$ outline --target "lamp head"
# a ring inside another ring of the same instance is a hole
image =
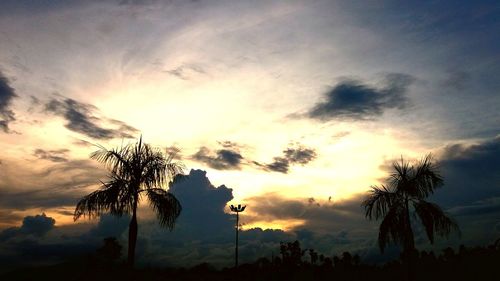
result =
[[[236,205],[238,206],[230,205],[230,210],[233,212],[243,212],[245,210],[246,206],[247,205],[242,206],[241,204]]]

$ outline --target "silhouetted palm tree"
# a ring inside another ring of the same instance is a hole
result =
[[[382,253],[385,247],[391,240],[396,244],[403,244],[404,253],[411,254],[415,248],[413,231],[411,225],[411,213],[416,214],[412,217],[419,219],[426,231],[427,236],[432,244],[434,241],[434,234],[441,236],[446,236],[453,230],[458,230],[458,226],[452,219],[448,218],[438,205],[429,202],[424,200],[438,188],[443,185],[443,179],[436,166],[432,162],[432,156],[429,154],[415,165],[411,165],[401,158],[401,161],[393,164],[394,172],[390,177],[387,185],[377,186],[372,186],[371,194],[368,197],[362,204],[365,208],[367,218],[372,219],[383,219],[380,226],[379,232],[378,243]]]
[[[92,218],[107,212],[117,216],[130,213],[132,217],[129,226],[128,257],[128,264],[133,267],[138,228],[136,214],[138,205],[145,196],[153,208],[161,225],[172,230],[181,211],[181,205],[175,197],[164,188],[165,184],[169,184],[176,175],[183,173],[183,164],[172,161],[176,153],[163,154],[161,150],[142,143],[142,136],[137,143],[127,145],[118,149],[108,150],[103,147],[91,154],[91,158],[105,164],[110,171],[108,182],[102,182],[101,188],[84,197],[78,202],[74,214],[75,221],[82,216]]]

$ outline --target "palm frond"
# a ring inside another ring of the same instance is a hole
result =
[[[416,213],[424,226],[427,235],[431,243],[434,243],[434,234],[447,237],[452,231],[459,231],[458,224],[457,226],[456,222],[447,216],[438,205],[422,200],[418,200],[413,203]]]
[[[184,164],[180,162],[169,162],[166,167],[169,180],[172,181],[175,177],[176,176],[180,174],[184,174],[184,172],[186,168]]]
[[[103,183],[101,189],[95,191],[84,197],[78,202],[74,212],[74,221],[78,220],[82,216],[87,216],[90,218],[94,218],[99,216],[105,212],[110,212],[111,214],[120,216],[125,213],[129,213],[132,207],[131,196],[127,194],[128,188],[124,187],[128,184],[122,180],[115,178],[110,181],[111,182]]]
[[[182,207],[180,203],[174,195],[161,188],[153,188],[145,190],[150,203],[154,210],[161,225],[166,227],[171,230],[174,228],[176,220],[182,211]]]
[[[382,221],[379,230],[378,244],[381,251],[383,253],[386,246],[391,241],[396,244],[399,244],[404,241],[404,226],[403,209],[401,204],[394,204],[389,210]]]
[[[395,172],[390,176],[389,181],[390,186],[397,192],[399,193],[403,193],[405,192],[407,187],[407,183],[410,181],[411,175],[413,168],[410,164],[401,157],[400,161],[395,161],[393,164],[393,168]]]
[[[119,149],[115,149],[109,150],[104,147],[99,145],[100,149],[97,150],[90,154],[90,158],[94,159],[100,162],[105,164],[105,165],[112,173],[119,174],[123,174],[127,171],[129,172],[131,168],[130,158],[131,154],[131,146],[127,145]]]
[[[420,199],[426,198],[433,193],[435,189],[443,185],[443,179],[438,170],[438,168],[433,162],[432,155],[428,153],[416,166],[412,180],[411,185],[413,189],[412,191],[412,195]]]
[[[389,190],[386,186],[382,185],[381,187],[376,186],[372,186],[368,198],[362,202],[362,205],[365,209],[365,216],[370,219],[374,218],[377,220],[385,215],[392,205],[397,198],[397,194],[394,192]]]

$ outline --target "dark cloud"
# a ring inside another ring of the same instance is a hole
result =
[[[108,237],[115,237],[119,238],[125,233],[128,228],[130,221],[130,216],[126,215],[120,217],[114,216],[107,214],[100,216],[99,221],[96,226],[90,229],[89,232],[84,234],[85,237],[95,238],[100,239]]]
[[[270,171],[284,173],[288,173],[289,168],[290,164],[288,160],[286,158],[280,157],[273,157],[273,162],[266,164],[262,164],[257,162],[253,162],[258,166],[261,167],[265,170]]]
[[[98,223],[94,226],[87,224],[59,226],[55,226],[55,220],[43,214],[42,215],[28,216],[23,219],[23,223],[21,227],[15,227],[6,229],[0,233],[0,267],[0,271],[8,270],[14,267],[53,263],[56,263],[68,258],[88,254],[95,253],[96,249],[101,246],[104,238],[112,236],[117,238],[122,245],[125,245],[127,240],[123,237],[126,232],[130,218],[128,216],[118,217],[114,217],[110,215],[104,215],[100,217]]]
[[[273,162],[266,164],[260,163],[254,160],[253,162],[256,166],[268,171],[278,172],[283,173],[288,173],[290,166],[296,164],[304,165],[314,160],[318,156],[315,150],[311,148],[308,148],[300,144],[295,144],[283,150],[283,156],[275,157],[273,158]]]
[[[193,225],[188,226],[197,230],[195,232],[201,232],[205,234],[217,232],[219,229],[230,228],[231,215],[224,213],[224,208],[226,207],[226,203],[233,199],[232,190],[223,185],[217,187],[213,186],[206,175],[206,172],[201,170],[191,170],[189,174],[184,179],[179,181],[170,187],[170,192],[175,195],[182,205],[183,209],[178,222],[187,228],[187,222],[197,222]]]
[[[4,76],[2,72],[0,72],[0,129],[6,133],[10,133],[11,131],[9,127],[9,123],[16,120],[15,115],[11,108],[12,100],[17,97],[17,96],[14,90],[10,85],[9,80]]]
[[[54,98],[45,104],[45,111],[62,117],[67,121],[65,127],[75,132],[80,133],[95,139],[129,138],[134,138],[139,132],[138,130],[120,121],[112,119],[100,118],[95,115],[98,110],[95,106],[77,101],[69,98],[59,99]],[[101,124],[107,122],[116,128],[107,128]]]
[[[439,205],[457,221],[462,233],[462,238],[453,237],[448,243],[450,245],[462,243],[476,245],[493,241],[498,234],[491,231],[491,226],[497,224],[500,216],[500,136],[480,141],[475,144],[451,144],[445,147],[436,161],[439,169],[444,179],[444,186],[438,189],[428,200]],[[393,169],[387,161],[380,168],[389,174]]]
[[[6,14],[11,15],[17,13],[32,13],[47,12],[52,10],[56,8],[58,9],[72,6],[77,3],[81,3],[85,1],[75,1],[53,0],[41,0],[37,1],[17,0],[5,0],[0,2],[0,14]]]
[[[223,148],[216,150],[212,150],[206,147],[201,147],[191,158],[195,160],[206,164],[210,167],[215,169],[222,170],[240,169],[244,165],[250,165],[266,171],[270,171],[284,173],[288,173],[290,166],[297,164],[304,165],[312,161],[318,156],[314,149],[306,147],[298,143],[292,144],[283,151],[283,155],[281,156],[274,157],[272,163],[262,163],[245,158],[240,152],[245,146],[229,141],[219,142],[219,144]]]
[[[334,119],[341,119],[362,120],[373,119],[382,115],[388,109],[403,109],[407,107],[408,103],[406,95],[409,85],[414,81],[414,77],[404,74],[394,74],[385,75],[385,86],[381,88],[377,88],[369,86],[357,80],[345,80],[339,83],[329,91],[325,93],[324,100],[318,103],[306,113],[307,117],[323,121],[328,121]]]
[[[316,153],[314,149],[304,147],[299,145],[300,146],[288,148],[287,149],[283,151],[285,157],[290,163],[297,164],[301,164],[303,165],[308,163],[316,158]]]
[[[34,156],[40,159],[48,160],[54,162],[68,162],[68,159],[66,155],[69,151],[68,149],[50,150],[36,149],[34,152]]]
[[[43,213],[40,215],[30,216],[26,216],[23,220],[21,227],[14,227],[3,230],[0,234],[0,241],[5,241],[20,235],[34,235],[39,237],[43,236],[48,232],[54,228],[55,222],[54,218],[48,217]]]
[[[21,226],[20,230],[25,233],[33,234],[38,236],[42,236],[44,235],[53,228],[55,224],[55,220],[53,218],[46,216],[43,212],[41,215],[29,216],[25,217],[23,220],[22,226]]]
[[[3,168],[0,172],[3,175],[0,178],[0,209],[7,210],[24,210],[32,208],[52,208],[77,204],[77,200],[87,193],[86,188],[92,185],[99,184],[99,179],[105,177],[105,170],[101,169],[94,161],[88,160],[69,160],[65,162],[57,162],[40,171],[36,170],[31,171],[24,166],[20,163],[12,162],[5,162]],[[27,171],[28,171],[17,176],[16,171]],[[2,217],[1,220],[7,219]]]
[[[192,159],[207,164],[209,167],[220,170],[240,169],[244,159],[240,153],[238,147],[234,143],[228,142],[223,142],[219,144],[224,148],[213,151],[206,147],[201,147],[193,156],[192,154]]]
[[[449,213],[456,216],[483,216],[493,214],[497,215],[500,214],[500,197],[496,197],[494,198],[490,198],[483,200],[477,201],[469,205],[460,206],[454,207],[448,210]]]
[[[472,145],[456,144],[447,146],[439,160],[439,164],[443,174],[445,183],[444,187],[436,192],[434,199],[447,207],[454,207],[464,205],[469,205],[477,201],[484,200],[495,197],[500,197],[500,135],[495,138],[491,139]]]

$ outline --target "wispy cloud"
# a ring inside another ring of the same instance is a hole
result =
[[[34,152],[34,156],[40,159],[48,160],[54,162],[67,162],[68,160],[67,156],[66,154],[70,151],[67,149],[52,150],[36,149]]]
[[[101,140],[116,138],[134,138],[139,132],[137,129],[118,120],[97,117],[98,110],[95,106],[77,101],[70,98],[57,99],[53,98],[45,104],[45,112],[47,112],[64,118],[67,122],[65,127],[72,131],[82,134],[95,139],[103,139]],[[111,123],[114,128],[105,127],[104,123]]]

